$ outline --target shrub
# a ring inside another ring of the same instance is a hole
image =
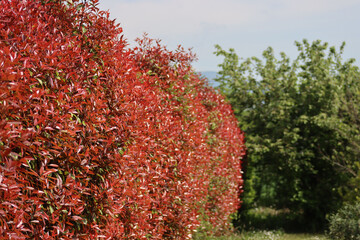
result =
[[[98,10],[97,1],[5,0],[0,2],[0,221],[0,234],[3,238],[34,239],[89,239],[93,238],[122,239],[188,239],[204,218],[218,230],[229,226],[228,216],[240,206],[239,196],[242,184],[240,163],[245,152],[243,135],[239,128],[229,104],[192,71],[191,64],[194,56],[180,48],[173,52],[146,37],[140,40],[137,48],[129,49],[123,37],[121,28],[108,18],[108,13]]]
[[[263,52],[263,60],[256,57],[241,60],[232,48],[227,51],[216,45],[216,55],[224,57],[223,63],[219,65],[221,69],[216,80],[220,84],[220,88],[232,105],[240,123],[248,134],[247,141],[249,152],[244,201],[244,206],[270,206],[279,209],[289,208],[292,213],[298,213],[298,220],[310,231],[323,231],[326,224],[326,215],[337,209],[343,200],[355,201],[358,196],[358,187],[360,182],[357,176],[360,144],[358,119],[360,102],[360,72],[353,59],[343,61],[342,56],[345,44],[341,45],[339,50],[319,40],[311,42],[304,40],[296,43],[299,53],[295,60],[291,62],[284,52],[278,60],[274,51],[271,47]]]
[[[347,240],[360,240],[360,203],[352,205],[346,205],[339,210],[338,212],[330,216],[329,221],[330,222],[329,227],[329,235],[332,239]]]

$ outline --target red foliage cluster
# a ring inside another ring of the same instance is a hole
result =
[[[245,153],[243,135],[239,128],[229,104],[191,70],[192,55],[180,48],[172,52],[147,38],[139,40],[139,47],[127,50],[125,41],[121,36],[122,29],[111,20],[106,12],[100,11],[95,0],[89,2],[57,0],[1,0],[0,8],[0,237],[14,239],[92,239],[188,239],[203,220],[220,229],[227,226],[229,214],[237,210],[240,205],[239,196],[242,184],[240,161]]]

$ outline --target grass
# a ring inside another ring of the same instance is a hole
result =
[[[281,232],[282,231],[247,231],[249,232],[244,232],[240,234],[235,234],[235,233],[227,236],[215,237],[199,237],[193,239],[195,240],[330,240],[323,235],[319,234],[307,234],[293,233],[293,234]]]
[[[236,221],[234,223],[235,227],[239,229],[252,230],[283,230],[286,232],[307,232],[308,228],[302,224],[299,218],[297,213],[292,213],[287,209],[283,209],[277,210],[267,207],[259,207],[257,208],[250,209],[243,213],[241,217]]]
[[[309,229],[297,219],[297,214],[291,213],[288,209],[276,210],[271,208],[262,207],[250,209],[243,216],[243,217],[233,222],[235,227],[239,230],[239,232],[229,233],[225,236],[220,236],[218,237],[202,235],[200,232],[194,235],[193,240],[330,240],[324,234],[310,233],[308,231]]]

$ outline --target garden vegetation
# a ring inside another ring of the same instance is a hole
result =
[[[220,89],[232,105],[239,122],[247,136],[248,160],[245,168],[244,207],[241,213],[240,225],[249,221],[249,211],[256,207],[269,207],[291,213],[295,230],[320,231],[327,227],[327,217],[345,203],[354,204],[360,200],[359,190],[360,176],[360,143],[359,139],[360,125],[360,72],[353,59],[343,61],[344,43],[339,50],[320,41],[309,42],[305,40],[296,43],[299,52],[297,58],[292,61],[282,52],[278,60],[272,48],[263,51],[263,60],[258,58],[240,59],[233,49],[223,50],[220,46],[216,46],[216,55],[223,57],[217,80],[220,84]]]
[[[245,154],[244,136],[239,128],[231,107],[220,94],[206,84],[204,80],[193,71],[191,64],[195,56],[180,47],[174,51],[169,51],[157,41],[145,37],[138,40],[138,46],[130,48],[122,33],[122,28],[109,18],[109,14],[98,9],[98,1],[60,0],[1,0],[0,8],[0,238],[5,239],[190,239],[193,233],[202,224],[209,226],[208,230],[221,232],[231,227],[229,216],[240,208],[239,196],[242,191],[241,161]]]

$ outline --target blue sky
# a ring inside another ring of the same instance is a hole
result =
[[[129,43],[133,44],[135,38],[140,37],[146,32],[150,38],[162,39],[162,43],[172,50],[180,44],[185,48],[191,48],[199,60],[193,64],[196,71],[218,71],[217,65],[222,62],[222,58],[214,55],[214,45],[218,44],[225,49],[234,48],[239,56],[244,58],[255,56],[260,57],[262,52],[269,46],[273,47],[276,53],[283,51],[292,58],[296,56],[297,52],[294,42],[305,38],[311,41],[319,39],[337,47],[345,40],[346,44],[344,59],[355,58],[358,66],[360,61],[360,0],[100,0],[99,7],[103,10],[109,10],[111,18],[116,20],[120,24]]]

